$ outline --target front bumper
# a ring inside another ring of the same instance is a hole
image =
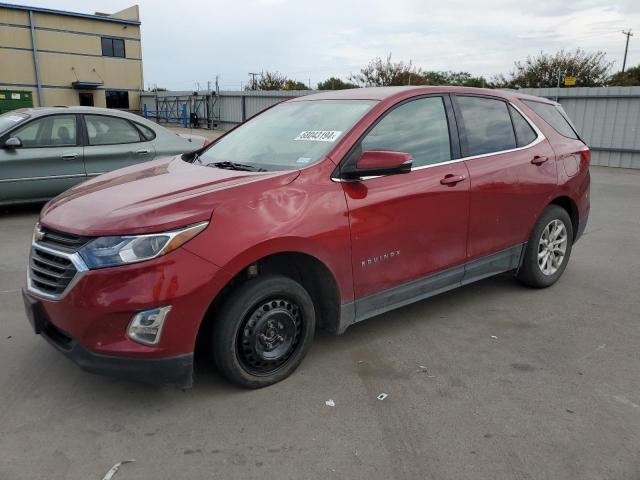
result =
[[[146,382],[167,384],[183,388],[190,386],[192,382],[193,353],[200,326],[210,304],[231,277],[223,270],[182,248],[153,260],[125,266],[86,271],[61,299],[48,298],[28,288],[23,291],[26,311],[36,332],[41,334],[51,344],[85,370],[95,373],[118,376]],[[126,333],[130,321],[137,312],[170,304],[172,308],[164,324],[160,341],[156,346],[144,345],[131,340]]]
[[[27,315],[35,333],[39,334],[60,352],[69,358],[82,369],[95,374],[111,376],[148,383],[160,384],[182,388],[188,388],[192,387],[193,354],[189,353],[167,358],[129,358],[97,354],[83,347],[71,336],[54,325],[48,317],[41,301],[23,289],[22,293]]]

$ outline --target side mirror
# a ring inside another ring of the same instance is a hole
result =
[[[11,149],[22,147],[22,143],[20,139],[16,137],[10,137],[5,141],[4,146],[4,148]]]
[[[356,179],[365,176],[374,176],[407,173],[411,172],[412,162],[412,155],[406,152],[369,150],[363,152],[357,161],[355,167],[349,167],[342,170],[342,177],[346,179]]]

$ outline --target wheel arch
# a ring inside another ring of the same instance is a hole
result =
[[[250,279],[267,274],[278,274],[286,276],[298,282],[307,290],[313,301],[316,312],[316,323],[320,328],[332,332],[337,332],[339,327],[341,298],[339,286],[334,274],[326,264],[315,256],[308,253],[297,251],[281,251],[268,254],[247,263],[232,274],[232,277],[211,302],[200,325],[195,350],[208,349],[208,341],[212,326],[217,313],[224,302],[235,289]]]
[[[576,203],[568,196],[563,195],[555,198],[548,205],[555,205],[559,206],[567,211],[571,220],[573,232],[574,241],[578,232],[579,220],[579,211]]]

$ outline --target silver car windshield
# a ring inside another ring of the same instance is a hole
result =
[[[15,112],[10,111],[0,115],[0,136],[8,130],[29,118],[29,115],[23,113]]]
[[[371,100],[314,100],[285,103],[276,106],[250,120],[216,142],[199,157],[197,163],[213,166],[217,163],[230,162],[241,164],[263,170],[290,170],[305,167],[323,158],[330,150],[376,102]]]

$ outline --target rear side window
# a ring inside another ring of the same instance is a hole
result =
[[[381,150],[405,152],[413,154],[413,167],[435,164],[451,160],[451,149],[446,112],[442,97],[430,97],[411,101],[394,109],[383,118],[363,139],[361,143],[362,151],[369,150]]]
[[[551,104],[544,103],[527,100],[522,100],[525,104],[539,115],[540,117],[560,134],[566,137],[574,139],[579,139],[577,134],[563,114],[561,107]]]
[[[141,124],[137,123],[135,123],[145,139],[150,141],[154,139],[156,135],[155,134],[153,130]]]
[[[487,98],[464,96],[457,96],[457,102],[460,109],[464,125],[468,150],[467,155],[472,156],[512,149],[516,148],[516,139],[507,105],[504,101]]]
[[[516,109],[509,105],[509,110],[511,114],[518,147],[523,147],[530,144],[537,138],[537,134],[528,122]]]
[[[140,142],[141,140],[140,134],[136,128],[127,120],[120,118],[96,115],[85,115],[86,125],[89,143],[91,145],[99,145],[122,144]]]

